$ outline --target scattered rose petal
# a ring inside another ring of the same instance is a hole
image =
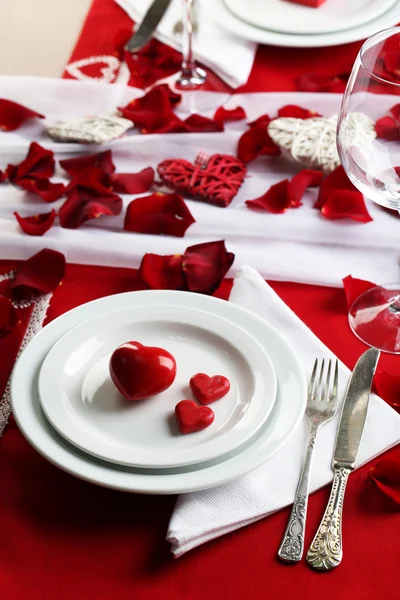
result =
[[[237,121],[242,120],[246,118],[246,113],[244,109],[240,106],[232,109],[226,109],[221,105],[216,111],[214,115],[214,120],[222,122],[233,121]]]
[[[148,167],[137,173],[118,173],[112,175],[111,180],[112,190],[118,194],[138,194],[148,192],[154,181],[154,168]]]
[[[296,86],[299,91],[308,92],[321,92],[340,93],[344,93],[351,70],[333,76],[317,75],[302,75],[295,80]]]
[[[369,281],[355,278],[349,275],[342,279],[346,297],[348,310],[350,309],[354,301],[362,294],[366,291],[376,286],[376,284]]]
[[[318,199],[314,205],[314,208],[322,208],[332,192],[336,190],[347,190],[356,192],[357,190],[348,177],[343,167],[340,165],[332,172],[322,180],[320,187]]]
[[[60,166],[72,177],[91,167],[95,167],[98,168],[105,173],[110,174],[114,173],[115,169],[112,159],[112,153],[110,149],[96,154],[86,155],[81,157],[62,160],[60,162]]]
[[[160,289],[181,290],[185,289],[185,281],[182,269],[182,255],[174,255],[162,256],[154,254],[145,254],[141,262],[139,269],[139,275],[145,285],[151,289]]]
[[[53,151],[45,149],[36,142],[31,142],[26,158],[17,165],[9,164],[7,167],[6,172],[9,179],[12,183],[18,183],[18,180],[23,178],[44,179],[50,178],[54,173],[55,160]]]
[[[377,486],[382,492],[393,500],[396,504],[400,505],[400,445],[382,458],[370,469],[369,474],[371,478]]]
[[[11,300],[4,296],[0,295],[0,338],[8,334],[18,325],[19,321],[16,309],[13,307]]]
[[[385,52],[383,64],[384,70],[386,74],[391,76],[391,80],[397,83],[399,81],[400,73],[400,66],[399,61],[398,46],[394,52]]]
[[[238,142],[237,153],[238,158],[244,162],[247,163],[252,161],[261,155],[278,156],[281,152],[279,147],[273,142],[268,133],[266,127],[260,125],[252,126],[252,127],[244,133],[243,133]]]
[[[398,141],[400,138],[400,127],[393,118],[389,116],[384,117],[376,121],[375,126],[376,133],[378,138],[383,139],[390,141]]]
[[[278,110],[278,117],[290,117],[294,118],[307,119],[322,116],[318,112],[303,108],[299,106],[295,105],[286,105]]]
[[[127,105],[118,109],[124,117],[132,121],[135,126],[146,132],[152,132],[160,129],[169,123],[168,122],[177,118],[172,109],[172,103],[168,93],[163,86],[158,86],[153,88],[143,96],[133,100]]]
[[[290,208],[289,185],[289,180],[286,179],[273,185],[261,196],[251,200],[247,200],[246,204],[249,208],[267,211],[276,214],[283,213]]]
[[[170,194],[157,193],[133,200],[128,206],[125,217],[124,226],[125,230],[139,233],[154,234],[163,234],[183,237],[187,229],[195,220],[189,210],[182,197],[176,193]]]
[[[2,183],[7,180],[7,174],[4,172],[0,170],[0,183]]]
[[[257,126],[267,127],[271,121],[272,120],[270,116],[266,114],[264,114],[259,117],[253,121],[248,123],[249,128],[250,127],[259,127]]]
[[[392,373],[379,368],[374,377],[374,388],[377,394],[383,398],[391,407],[400,412],[400,374],[397,372]]]
[[[369,222],[373,220],[369,214],[367,209],[365,203],[362,193],[358,191],[352,191],[341,189],[334,191],[331,193],[321,209],[321,212],[325,218],[332,220],[347,218],[363,223]]]
[[[224,127],[223,123],[203,116],[198,114],[193,114],[183,121],[188,128],[190,132],[216,132],[223,131]]]
[[[92,196],[114,196],[115,194],[112,188],[112,177],[97,167],[93,167],[77,173],[72,179],[66,189],[66,193],[68,193],[75,189],[79,190],[79,192],[89,194]]]
[[[26,234],[34,236],[41,236],[49,230],[52,226],[54,222],[57,213],[54,209],[48,213],[37,214],[32,216],[25,217],[21,217],[16,211],[14,214],[21,228]]]
[[[315,187],[320,185],[324,176],[322,172],[314,170],[304,169],[299,172],[290,180],[288,188],[289,206],[293,208],[301,206],[301,200],[306,189],[310,187]]]
[[[65,192],[65,188],[64,184],[60,183],[54,183],[47,179],[38,179],[22,178],[17,181],[18,186],[26,190],[39,195],[45,202],[52,202],[58,200]]]
[[[59,210],[59,219],[61,227],[72,229],[76,229],[90,219],[98,218],[103,215],[118,215],[122,209],[122,199],[118,196],[109,193],[105,195],[93,194],[86,190],[82,190],[75,188],[69,194],[68,198]]]
[[[25,261],[18,269],[13,280],[11,280],[10,287],[15,298],[21,298],[34,292],[44,294],[52,292],[57,288],[63,277],[65,272],[65,258],[63,254],[54,250],[45,248]]]
[[[6,99],[0,99],[0,129],[7,131],[13,131],[17,129],[28,120],[35,118],[45,118],[43,115],[24,106]]]
[[[163,90],[169,98],[171,105],[176,106],[180,103],[182,98],[182,94],[179,93],[172,90],[168,85],[168,84],[164,83],[157,86],[158,88]]]
[[[207,294],[212,294],[220,285],[223,279],[229,270],[234,260],[234,254],[226,250],[225,241],[215,241],[195,245],[187,248],[182,257],[182,267],[186,280],[187,286],[190,291]]]

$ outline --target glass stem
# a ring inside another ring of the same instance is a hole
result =
[[[195,63],[193,59],[193,51],[192,47],[193,33],[192,10],[193,4],[193,0],[182,0],[183,8],[183,28],[182,51],[182,70],[186,75],[195,74]]]

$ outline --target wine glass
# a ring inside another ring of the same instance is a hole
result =
[[[366,41],[360,51],[353,67],[342,102],[338,123],[337,138],[337,147],[342,164],[350,180],[367,198],[387,208],[400,212],[400,110],[398,120],[395,112],[391,114],[390,109],[398,104],[400,109],[400,26],[377,33]],[[393,354],[400,354],[400,283],[373,287],[356,299],[349,310],[349,324],[355,334],[367,344]],[[389,119],[382,123],[380,130],[375,130],[375,122],[386,114],[390,115]]]

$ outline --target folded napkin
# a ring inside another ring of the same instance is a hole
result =
[[[177,557],[201,544],[258,520],[292,503],[294,498],[308,435],[308,425],[304,419],[287,444],[263,466],[231,483],[212,489],[179,496],[169,524],[167,539],[172,545],[172,553]],[[283,302],[253,268],[246,266],[239,271],[229,300],[263,317],[282,334],[297,352],[308,377],[316,357],[332,357],[332,353]],[[400,416],[376,395],[371,395],[366,423],[358,455],[357,467],[400,442]],[[333,477],[331,462],[334,443],[340,412],[340,404],[337,416],[320,430],[316,444],[310,486],[312,492],[329,483]],[[339,399],[342,400],[350,372],[343,364],[339,362]]]
[[[238,37],[220,28],[207,14],[207,10],[212,10],[212,2],[207,5],[199,2],[194,8],[199,26],[193,42],[195,58],[213,71],[232,88],[236,88],[246,83],[253,65],[257,44]],[[161,41],[179,50],[181,49],[181,37],[173,33],[173,29],[177,21],[181,20],[183,12],[182,5],[182,0],[172,0],[156,31],[155,37]],[[136,22],[140,22],[153,0],[115,0],[120,7]]]

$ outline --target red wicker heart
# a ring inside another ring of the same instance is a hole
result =
[[[162,161],[157,168],[158,174],[168,187],[179,193],[191,195],[205,200],[218,206],[225,207],[229,205],[237,193],[246,175],[246,167],[244,163],[232,155],[214,154],[204,160],[204,154],[200,153],[195,165],[184,159],[171,159]]]

